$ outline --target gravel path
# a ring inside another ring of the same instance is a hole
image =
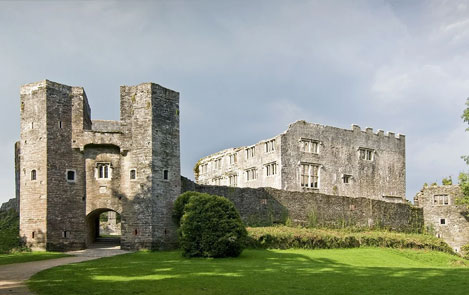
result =
[[[40,271],[57,266],[73,263],[75,263],[106,257],[129,253],[129,251],[124,251],[119,249],[119,246],[98,246],[84,250],[67,252],[66,253],[74,256],[72,257],[68,257],[31,262],[11,264],[0,266],[0,295],[13,294],[17,295],[34,294],[26,287],[25,283],[31,276]]]

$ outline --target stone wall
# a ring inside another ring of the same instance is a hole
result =
[[[392,203],[364,198],[353,198],[341,196],[334,196],[311,192],[294,192],[269,188],[237,188],[222,186],[215,186],[199,185],[183,177],[182,186],[182,192],[189,191],[195,191],[223,196],[231,200],[239,211],[244,222],[248,225],[254,226],[269,225],[277,223],[285,223],[288,217],[295,224],[331,227],[344,227],[348,226],[382,228],[405,232],[421,232],[423,228],[423,210],[404,203]]]
[[[469,214],[468,210],[465,206],[457,205],[456,200],[462,193],[458,185],[438,186],[426,186],[415,196],[414,201],[415,205],[423,209],[425,225],[428,231],[445,240],[456,252],[460,252],[461,247],[469,243]]]

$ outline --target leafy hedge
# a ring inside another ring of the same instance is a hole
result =
[[[0,253],[8,253],[15,249],[18,249],[20,245],[19,228],[19,217],[17,212],[11,209],[7,211],[0,211]]]
[[[297,228],[292,227],[281,226],[277,227],[268,227],[248,228],[248,248],[265,248],[286,249],[291,248],[314,249],[346,248],[373,247],[406,248],[435,250],[449,253],[453,253],[452,249],[442,240],[430,235],[397,233],[393,232],[378,231],[351,232],[336,230]]]
[[[247,233],[239,214],[234,205],[231,201],[223,197],[206,194],[195,194],[188,196],[183,194],[176,201],[174,217],[176,218],[182,212],[177,212],[182,208],[183,215],[180,220],[179,237],[179,243],[185,257],[236,257],[240,255],[245,246]]]

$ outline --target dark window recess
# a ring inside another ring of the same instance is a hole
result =
[[[350,183],[351,177],[351,175],[343,175],[343,183],[347,184]]]
[[[164,180],[168,180],[169,178],[169,174],[168,170],[164,170],[163,173],[163,178]]]
[[[75,181],[75,171],[67,171],[67,180],[70,181]]]
[[[446,223],[446,219],[440,219],[440,223],[441,225],[445,225]]]
[[[138,234],[138,230],[136,228],[134,231],[134,235],[137,235]]]
[[[35,237],[35,232],[33,231],[31,236],[33,240]]]
[[[63,124],[62,121],[59,121],[59,125],[58,123],[59,127],[59,128],[63,128]]]
[[[36,180],[37,178],[37,174],[36,170],[32,170],[31,173],[31,180]]]
[[[136,178],[136,171],[137,170],[134,169],[130,170],[130,178],[131,180],[135,180]]]
[[[65,238],[69,238],[70,236],[70,231],[63,231],[62,233],[62,237]]]

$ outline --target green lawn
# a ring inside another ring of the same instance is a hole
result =
[[[0,265],[10,264],[14,263],[18,263],[34,261],[50,259],[65,257],[69,256],[71,256],[63,253],[51,252],[17,252],[19,253],[7,254],[0,254]]]
[[[59,267],[41,272],[32,277],[28,284],[31,289],[40,294],[184,294],[317,294],[469,294],[469,271],[468,262],[446,253],[418,250],[403,250],[379,248],[359,248],[353,249],[310,250],[245,250],[239,258],[213,259],[183,259],[180,252],[141,252]]]

